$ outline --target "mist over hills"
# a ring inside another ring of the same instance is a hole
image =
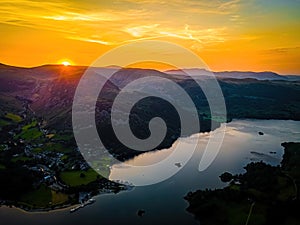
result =
[[[77,86],[80,79],[88,67],[82,66],[47,65],[31,68],[23,68],[4,65],[0,63],[0,85],[1,113],[11,110],[18,110],[18,106],[21,102],[16,98],[25,99],[30,103],[32,109],[39,115],[43,116],[48,119],[48,124],[56,124],[60,117],[64,118],[61,124],[70,124],[70,119],[65,120],[65,115],[71,113],[72,100]],[[253,72],[218,72],[213,74],[215,74],[222,89],[226,101],[228,113],[230,117],[258,117],[258,115],[251,115],[251,112],[259,111],[263,112],[267,108],[273,107],[275,109],[281,106],[277,104],[280,100],[281,105],[286,107],[279,110],[274,110],[269,118],[288,118],[284,115],[293,114],[291,118],[299,118],[293,108],[300,104],[296,104],[299,100],[299,83],[297,79],[283,76],[270,72],[255,73]],[[119,67],[92,68],[97,74],[105,76],[110,73],[117,73],[107,82],[111,84],[106,86],[106,94],[115,91],[131,81],[144,77],[151,76],[160,76],[174,81],[182,86],[185,90],[189,90],[203,105],[206,99],[201,90],[196,89],[190,78],[185,76],[184,72],[176,70],[171,70],[164,72],[155,70],[131,68],[127,69],[119,69]],[[194,75],[198,73],[201,80],[201,74],[205,77],[209,72],[201,69],[187,69],[188,72]],[[240,108],[239,113],[234,112],[236,108]],[[164,84],[157,84],[158,88]],[[246,103],[248,106],[240,107]],[[295,82],[289,82],[291,78]],[[263,108],[259,107],[262,102]],[[253,107],[249,108],[251,104]]]
[[[214,75],[218,78],[226,78],[243,79],[250,78],[260,80],[289,80],[290,77],[285,76],[277,74],[278,73],[271,72],[265,71],[267,72],[261,72],[241,71],[230,71],[214,72],[203,69],[193,68],[191,69],[173,70],[169,70],[165,71],[165,73],[175,75],[184,75],[189,74],[195,76],[209,76]]]

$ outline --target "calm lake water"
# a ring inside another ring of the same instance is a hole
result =
[[[191,139],[201,137],[201,143],[190,160],[177,174],[165,181],[157,184],[141,187],[136,187],[129,191],[125,191],[118,194],[106,194],[95,197],[96,203],[71,214],[66,210],[43,213],[26,213],[14,208],[0,207],[0,216],[1,224],[29,224],[33,225],[48,224],[70,224],[75,225],[80,224],[84,225],[93,224],[162,224],[166,225],[183,224],[189,225],[198,224],[191,214],[187,213],[185,209],[189,204],[182,198],[190,191],[208,188],[220,188],[226,185],[220,181],[218,176],[225,171],[233,173],[239,173],[243,172],[243,166],[252,161],[258,161],[262,160],[273,165],[279,165],[283,154],[283,149],[280,144],[283,142],[300,141],[300,121],[269,120],[235,120],[227,125],[225,137],[219,153],[208,169],[202,172],[198,171],[199,162],[203,153],[204,146],[208,139],[209,134],[197,134],[187,138],[177,140],[183,143],[182,153],[188,147]],[[129,163],[138,165],[144,162],[156,161],[157,159],[168,155],[173,148],[164,150],[142,154],[129,162]],[[111,178],[117,179],[123,176],[124,168],[116,164],[112,169]],[[136,211],[143,208],[146,212],[143,217],[137,217]],[[263,132],[265,135],[259,135],[258,132]],[[270,151],[277,153],[272,155]],[[135,176],[133,172],[130,177]]]

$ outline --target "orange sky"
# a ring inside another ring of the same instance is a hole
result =
[[[12,1],[0,0],[0,62],[7,64],[21,66],[35,66],[43,64],[58,63],[68,60],[77,65],[89,65],[107,51],[123,44],[134,42],[138,40],[160,40],[169,41],[183,46],[191,50],[202,58],[213,71],[228,70],[273,71],[282,74],[300,74],[300,37],[300,0],[172,0],[168,1],[156,0],[134,0],[112,1],[90,0],[83,1],[77,0],[60,1],[56,0],[37,1],[33,0],[16,0]],[[188,67],[189,62],[185,62]]]

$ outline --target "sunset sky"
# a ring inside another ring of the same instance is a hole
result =
[[[28,0],[16,0],[12,1],[0,0],[0,63],[21,66],[31,66],[68,61],[76,65],[89,65],[100,56],[112,48],[139,40],[160,40],[169,41],[183,46],[191,50],[202,58],[213,71],[230,70],[274,71],[283,74],[300,74],[300,12],[300,0],[171,0],[167,1],[159,0],[127,0],[123,1],[81,0],[69,0],[65,1],[51,0],[42,1]]]

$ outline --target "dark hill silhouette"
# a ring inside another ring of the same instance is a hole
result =
[[[22,104],[29,104],[31,108],[39,118],[43,118],[45,128],[66,131],[72,131],[72,106],[74,94],[79,81],[87,68],[83,66],[46,65],[32,68],[25,68],[13,67],[1,64],[0,67],[0,117],[9,112],[13,112],[19,115],[22,110]],[[300,81],[295,81],[292,82],[284,80],[259,80],[251,78],[244,79],[226,78],[217,78],[224,94],[228,115],[227,121],[233,118],[283,119],[289,119],[300,120]],[[109,73],[116,72],[113,76],[111,80],[107,82],[97,103],[97,112],[101,112],[101,115],[96,113],[96,119],[99,123],[104,121],[103,125],[107,131],[105,139],[110,140],[112,147],[117,147],[115,140],[111,139],[113,135],[113,130],[109,129],[110,109],[114,98],[118,93],[122,87],[134,80],[151,75],[171,79],[183,88],[192,98],[197,108],[201,122],[201,131],[208,131],[215,128],[220,123],[214,122],[212,128],[210,122],[210,111],[205,96],[202,91],[195,82],[186,76],[178,75],[173,75],[173,72],[164,73],[155,70],[143,69],[119,69],[114,67],[112,68],[93,68],[93,71],[100,76],[105,76]],[[178,138],[180,127],[176,113],[171,113],[172,108],[164,102],[158,102],[152,99],[147,102],[143,102],[141,106],[136,108],[133,124],[134,124],[133,130],[141,137],[145,138],[149,133],[147,121],[154,116],[160,116],[159,113],[164,113],[164,117],[169,123],[170,130],[166,139],[160,148],[168,147]],[[165,84],[158,82],[154,85],[154,90],[157,88],[163,89]],[[140,85],[148,86],[147,82]],[[200,81],[207,82],[204,78]],[[128,157],[126,154],[120,157]],[[139,91],[143,91],[142,87]]]

